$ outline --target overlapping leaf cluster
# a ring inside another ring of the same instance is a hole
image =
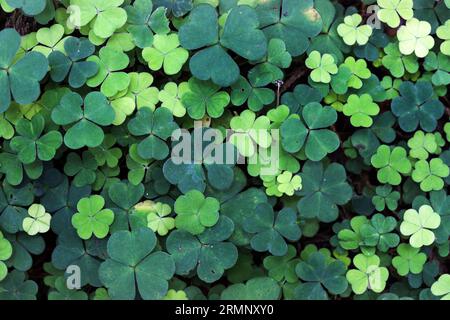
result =
[[[0,57],[0,299],[254,299],[450,299],[449,257],[450,251],[450,105],[447,92],[450,81],[450,1],[412,0],[377,0],[349,1],[325,0],[60,0],[1,0]],[[208,146],[195,144],[194,137],[212,128],[233,133],[215,141],[216,150],[236,150],[240,156],[224,163],[213,156],[198,160]],[[179,164],[170,155],[181,146],[170,138],[178,128],[193,140],[184,156],[193,155],[196,161]],[[78,275],[79,289],[66,286]],[[265,170],[275,164],[275,172]]]

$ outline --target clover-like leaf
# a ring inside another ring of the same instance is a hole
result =
[[[33,179],[37,179],[42,175],[43,171],[43,165],[42,161],[38,160],[28,165],[24,164],[19,160],[18,155],[14,153],[8,145],[4,147],[6,147],[0,155],[0,170],[5,176],[6,182],[14,186],[20,185],[26,177]]]
[[[114,222],[110,229],[112,233],[116,232],[118,230],[136,230],[143,227],[147,227],[148,222],[146,216],[135,210],[135,207],[140,201],[144,195],[145,189],[141,182],[135,185],[127,181],[115,181],[108,189],[108,196],[112,203],[108,207],[112,209],[114,213]]]
[[[180,44],[178,39],[178,35],[174,33],[167,35],[155,35],[153,41],[152,47],[148,47],[144,48],[142,55],[145,61],[147,61],[150,69],[153,70],[159,70],[163,66],[164,73],[168,75],[173,75],[179,72],[189,56],[188,50],[179,47]]]
[[[33,204],[28,210],[28,217],[24,218],[22,226],[24,231],[28,234],[33,236],[39,233],[45,233],[49,231],[50,227],[51,215],[45,211],[45,207],[39,204]]]
[[[240,76],[238,80],[231,86],[232,90],[231,95],[231,100],[232,104],[236,106],[240,106],[247,102],[249,109],[255,112],[259,111],[266,105],[271,104],[275,99],[275,94],[273,90],[264,86],[260,87],[253,85],[244,77]]]
[[[389,43],[384,49],[386,55],[383,56],[381,61],[383,65],[388,69],[393,76],[398,77],[402,77],[406,71],[410,73],[414,73],[418,71],[419,65],[417,61],[417,57],[413,55],[407,55],[409,56],[402,55],[398,47],[395,43]]]
[[[48,71],[48,62],[44,55],[38,52],[30,52],[26,53],[18,60],[14,59],[16,54],[19,50],[21,41],[20,35],[13,29],[3,29],[0,33],[0,42],[9,45],[3,45],[0,51],[0,94],[2,98],[0,102],[0,114],[8,109],[11,103],[11,95],[18,104],[28,104],[37,100],[40,94],[40,86],[39,82],[44,78]]]
[[[305,65],[309,68],[313,70],[310,75],[311,79],[316,82],[327,83],[331,82],[331,78],[330,74],[336,74],[338,71],[333,55],[327,54],[322,55],[317,51],[312,51],[308,57],[305,61]]]
[[[346,272],[346,277],[352,287],[353,292],[357,294],[362,294],[369,289],[374,292],[379,293],[383,291],[386,285],[389,274],[388,270],[384,267],[380,267],[380,259],[377,255],[367,256],[359,254],[354,257],[353,262],[354,266],[358,269],[352,269]]]
[[[382,252],[387,252],[389,249],[397,246],[400,240],[400,238],[397,234],[393,232],[397,225],[397,221],[392,217],[386,217],[381,214],[374,214],[370,220],[371,227],[366,226],[362,226],[361,231],[365,238],[375,242],[378,249]]]
[[[215,84],[226,87],[235,82],[239,76],[239,67],[223,48],[228,48],[244,58],[252,60],[258,60],[265,56],[267,49],[267,41],[263,32],[258,29],[259,23],[255,10],[248,6],[238,6],[232,9],[229,13],[222,32],[219,37],[218,15],[215,8],[207,4],[201,4],[193,9],[187,19],[186,23],[183,24],[179,31],[180,42],[183,47],[189,50],[205,48],[197,52],[190,60],[190,70],[195,77],[201,80],[212,80]]]
[[[2,186],[2,190],[0,190],[0,209],[1,213],[0,218],[0,225],[3,231],[13,234],[17,233],[22,230],[23,221],[28,215],[26,208],[33,204],[34,196],[30,186],[26,184],[21,186],[14,187],[3,181]]]
[[[410,156],[417,159],[422,160],[426,160],[430,153],[435,153],[438,147],[436,141],[435,136],[431,133],[425,133],[419,130],[415,132],[414,136],[408,140],[408,147],[410,147]]]
[[[170,111],[165,108],[159,108],[153,111],[149,108],[144,107],[139,110],[135,117],[128,124],[128,129],[130,133],[136,136],[148,136],[138,144],[137,150],[139,155],[140,156],[145,159],[156,159],[161,160],[167,157],[169,153],[169,149],[165,141],[172,135],[173,131],[177,129],[178,125],[173,121],[173,117]]]
[[[146,216],[147,220],[147,226],[155,232],[162,236],[167,235],[169,231],[175,227],[175,219],[169,216],[172,211],[171,207],[167,204],[159,202],[155,203],[149,200],[137,204],[134,208],[134,210],[137,214]]]
[[[432,36],[430,36],[431,29],[431,25],[426,21],[420,21],[415,18],[407,20],[405,25],[400,27],[397,33],[397,35],[399,42],[399,48],[401,53],[408,55],[414,53],[418,58],[422,58],[426,56],[431,48],[434,46],[434,40]]]
[[[230,136],[230,141],[238,150],[240,154],[247,157],[251,157],[255,154],[257,145],[263,148],[269,147],[272,140],[272,138],[269,131],[270,121],[266,116],[261,116],[256,118],[256,114],[249,110],[244,110],[239,116],[233,117],[230,123],[230,127],[235,132]]]
[[[76,301],[88,300],[88,295],[84,291],[78,290],[72,290],[67,287],[67,280],[63,277],[59,277],[55,282],[55,290],[51,290],[48,295],[48,300],[78,300]]]
[[[380,186],[376,187],[376,195],[373,196],[372,201],[377,211],[382,211],[387,207],[389,210],[393,211],[397,208],[399,199],[400,199],[400,193],[397,191],[393,191],[391,186],[389,185],[382,185],[384,186]]]
[[[431,82],[432,80],[433,85],[438,86],[446,85],[450,84],[450,57],[445,55],[441,53],[436,54],[433,52],[429,53],[425,59],[424,66],[425,70],[429,71],[434,72],[431,77]]]
[[[440,51],[444,54],[448,56],[450,56],[450,23],[448,19],[443,26],[442,24],[441,26],[437,28],[436,33],[437,37],[443,40],[443,41],[440,46]]]
[[[335,110],[328,106],[323,107],[318,103],[313,102],[306,105],[302,110],[302,114],[305,125],[300,119],[291,118],[287,119],[280,127],[281,141],[282,146],[287,152],[294,153],[300,150],[303,145],[305,146],[305,153],[308,159],[314,161],[318,161],[322,159],[328,154],[336,151],[340,144],[338,136],[332,131],[325,128],[334,124],[337,119],[337,114]]]
[[[284,172],[277,176],[278,191],[289,196],[293,195],[295,191],[299,191],[302,187],[301,182],[302,181],[300,176],[298,175],[293,176],[293,174],[292,173],[288,171],[284,171]]]
[[[268,45],[267,62],[278,67],[283,68],[287,68],[291,65],[292,59],[291,55],[287,50],[286,46],[283,40],[274,38],[270,40]]]
[[[413,18],[413,0],[377,0],[377,4],[381,7],[380,8],[377,13],[378,18],[383,22],[387,24],[389,27],[394,28],[398,27],[400,23],[400,18],[407,20]]]
[[[43,12],[46,6],[46,0],[6,0],[6,3],[13,8],[17,8],[22,10],[26,15],[35,16],[36,16]]]
[[[212,128],[195,128],[193,132],[190,134],[181,130],[174,136],[181,132],[181,136],[173,144],[173,150],[172,157],[165,162],[163,168],[164,177],[171,183],[177,186],[182,193],[186,193],[194,189],[204,192],[208,183],[209,185],[218,190],[226,190],[233,184],[234,174],[233,168],[237,152],[232,144],[226,143],[219,143],[215,145],[214,149],[205,149],[212,146],[207,143],[202,145],[198,145],[198,137],[202,137],[205,134],[217,140],[217,134],[221,137],[221,133]],[[213,133],[207,133],[210,129]],[[196,150],[201,152],[194,152]]]
[[[169,289],[167,294],[166,295],[162,300],[175,300],[179,301],[184,300],[189,300],[186,294],[183,290],[176,291],[173,289]]]
[[[327,291],[332,294],[342,294],[347,288],[348,284],[344,274],[346,270],[345,265],[342,261],[332,259],[331,263],[324,254],[318,251],[310,254],[306,261],[302,261],[296,265],[296,272],[298,276],[303,282],[296,287],[294,295],[297,299],[314,300],[325,300],[329,299]]]
[[[38,292],[38,286],[34,281],[26,279],[26,273],[17,270],[13,270],[0,284],[0,300],[36,300],[37,290]]]
[[[33,51],[39,52],[43,54],[47,57],[53,52],[58,51],[64,51],[64,43],[66,39],[63,39],[64,33],[64,28],[61,24],[56,24],[48,28],[41,28],[37,31],[36,35],[36,39],[39,44],[34,47]]]
[[[76,93],[68,93],[61,99],[60,104],[53,109],[51,116],[54,122],[61,125],[68,125],[73,124],[67,131],[64,137],[64,141],[65,145],[72,149],[79,149],[85,146],[92,147],[97,147],[103,142],[104,136],[104,132],[100,126],[105,126],[110,125],[114,121],[115,115],[114,111],[109,104],[105,96],[98,92],[91,92],[85,97],[84,102],[81,96]]]
[[[0,137],[6,140],[10,140],[15,135],[14,124],[22,117],[21,113],[17,112],[19,110],[11,108],[4,113],[0,113]]]
[[[122,152],[120,148],[113,146],[116,144],[116,140],[113,135],[107,134],[102,144],[98,147],[91,149],[91,151],[100,167],[106,164],[110,168],[116,168],[122,155]]]
[[[361,15],[355,13],[355,14],[348,16],[344,17],[344,22],[340,24],[337,28],[338,34],[342,37],[345,44],[349,45],[353,45],[357,43],[359,45],[363,45],[368,42],[369,38],[372,34],[372,27],[368,25],[364,25],[360,26],[362,19]]]
[[[206,227],[211,227],[215,225],[219,219],[219,212],[220,204],[215,198],[209,197],[205,197],[199,190],[192,190],[184,195],[177,198],[174,209],[177,214],[175,221],[176,228],[187,231],[194,235],[202,234]]]
[[[273,279],[277,281],[283,281],[285,280],[290,283],[296,283],[298,280],[297,274],[295,272],[295,268],[300,260],[296,257],[297,253],[295,247],[288,245],[288,249],[287,253],[283,256],[268,256],[264,259],[263,264],[265,269],[268,270],[268,275]]]
[[[236,246],[230,242],[226,241],[231,235],[234,229],[233,221],[227,217],[221,216],[215,226],[206,230],[198,236],[194,236],[186,231],[178,230],[171,232],[166,241],[167,250],[171,255],[176,265],[176,273],[180,275],[186,275],[192,270],[196,269],[198,277],[202,280],[208,283],[212,283],[220,279],[225,270],[229,269],[234,266],[237,260],[238,254]]]
[[[158,98],[161,102],[161,106],[166,108],[170,110],[175,117],[183,117],[186,113],[186,108],[181,101],[181,97],[189,90],[189,86],[187,82],[183,82],[178,85],[174,82],[170,82],[165,84],[164,88],[159,92]]]
[[[317,217],[320,221],[329,222],[336,220],[339,211],[337,205],[342,205],[348,202],[352,195],[352,190],[350,186],[346,181],[346,174],[344,169],[339,163],[332,163],[326,167],[320,162],[307,161],[303,167],[301,174],[303,188],[297,193],[302,197],[296,205],[301,217],[310,218]]]
[[[108,97],[112,97],[124,90],[127,89],[130,84],[130,75],[123,71],[129,64],[129,57],[125,53],[108,46],[100,49],[99,56],[90,56],[86,61],[96,63],[98,66],[98,72],[86,82],[89,87],[95,88],[101,85],[101,92]]]
[[[18,153],[18,157],[23,164],[31,164],[37,159],[44,161],[49,161],[53,159],[58,149],[62,144],[62,135],[57,131],[51,131],[45,134],[43,134],[45,123],[45,119],[39,114],[34,116],[31,121],[24,119],[19,120],[16,125],[17,136],[12,139],[10,145],[12,149]]]
[[[292,241],[298,240],[301,235],[301,229],[296,225],[297,215],[294,210],[286,208],[275,214],[272,208],[269,204],[261,204],[256,207],[255,214],[247,218],[243,223],[244,230],[252,234],[255,234],[251,239],[250,243],[253,249],[259,252],[263,252],[267,251],[276,256],[282,256],[286,254],[288,249],[285,239]]]
[[[223,114],[225,107],[227,107],[230,101],[230,97],[226,91],[219,91],[220,87],[208,81],[201,81],[194,78],[191,78],[188,83],[188,88],[181,97],[181,101],[190,116],[191,117],[196,120],[200,120],[207,115],[213,118],[219,118]]]
[[[450,0],[345,0],[0,0],[0,170],[0,299],[99,300],[124,299],[201,300],[236,299],[425,300],[450,299],[450,277],[446,276],[450,229],[450,122],[448,118],[448,86],[450,82]]]
[[[382,183],[388,183],[392,185],[399,185],[401,181],[401,174],[405,175],[410,173],[412,167],[410,162],[407,156],[406,150],[401,147],[396,147],[391,150],[388,145],[381,145],[377,150],[375,154],[371,158],[371,162],[374,167],[378,169],[377,176],[378,180]]]
[[[74,177],[73,182],[75,186],[79,187],[83,187],[88,185],[92,185],[95,181],[97,176],[95,171],[98,167],[98,164],[96,160],[94,155],[89,151],[84,151],[81,156],[75,153],[70,153],[67,158],[66,165],[65,163],[64,170],[65,174],[71,177]]]
[[[103,209],[105,202],[102,196],[94,195],[90,197],[81,199],[77,205],[77,212],[73,215],[71,221],[76,230],[78,235],[83,239],[86,240],[90,238],[94,235],[100,239],[105,238],[108,234],[110,225],[114,222],[114,213],[109,209]]]
[[[332,77],[331,86],[335,93],[340,94],[346,94],[349,88],[361,89],[363,85],[362,79],[365,80],[371,78],[371,71],[367,68],[367,64],[365,60],[361,59],[356,60],[356,59],[350,56],[345,59],[344,64],[339,65],[338,73]]]
[[[373,248],[376,244],[371,234],[368,238],[367,236],[367,232],[363,233],[363,226],[367,226],[367,229],[370,228],[369,221],[365,216],[355,216],[350,221],[350,226],[346,228],[343,227],[338,231],[337,236],[340,245],[343,249],[348,250],[354,250],[360,248],[363,253],[371,254],[373,253],[372,246]]]
[[[441,223],[441,219],[439,215],[435,212],[431,206],[427,205],[424,205],[419,208],[419,212],[413,209],[406,210],[403,217],[403,221],[400,226],[400,230],[402,234],[406,236],[410,236],[409,241],[410,245],[415,248],[419,248],[423,246],[427,246],[432,244],[435,240],[435,236],[432,230],[437,229]]]
[[[343,112],[346,116],[350,116],[350,121],[353,126],[358,127],[371,127],[373,123],[371,116],[374,116],[378,114],[380,110],[379,106],[373,102],[372,97],[368,94],[364,94],[360,96],[356,95],[350,95],[346,103],[343,107]]]
[[[398,224],[393,217],[386,217],[381,214],[375,214],[370,220],[363,216],[357,216],[351,219],[350,223],[351,229],[344,228],[338,232],[338,238],[340,246],[344,249],[349,250],[354,250],[360,248],[363,253],[367,255],[371,255],[375,252],[375,248],[379,249],[382,252],[387,252],[389,249],[397,246],[400,240],[399,236],[392,232]]]
[[[415,248],[407,244],[400,244],[397,249],[398,256],[397,256],[392,259],[392,264],[396,269],[399,275],[404,276],[410,273],[415,274],[419,274],[423,269],[425,263],[427,259],[425,253],[421,252],[419,248]]]
[[[70,4],[79,8],[79,9],[73,11],[72,15],[79,15],[71,20],[75,27],[82,27],[91,23],[93,32],[97,37],[104,38],[109,38],[118,29],[125,25],[127,18],[127,13],[124,9],[120,7],[123,4],[124,0],[111,0],[107,1],[103,0],[71,0]]]
[[[113,234],[108,241],[108,249],[109,258],[101,264],[99,271],[100,279],[108,289],[109,296],[113,299],[135,299],[137,292],[142,299],[150,300],[155,300],[163,298],[166,294],[168,290],[168,282],[172,277],[175,271],[175,265],[171,256],[164,252],[154,250],[157,242],[156,237],[152,230],[146,228],[142,228],[135,231],[119,231]]]
[[[450,176],[450,169],[440,158],[436,158],[428,162],[425,160],[420,160],[415,163],[413,172],[412,173],[412,178],[415,182],[420,183],[420,187],[424,192],[428,192],[432,190],[440,190],[444,187],[444,183],[443,178]]]
[[[128,25],[127,29],[131,34],[136,45],[140,48],[145,48],[152,45],[154,38],[154,33],[159,34],[167,34],[170,30],[169,25],[169,21],[166,16],[166,10],[162,7],[158,7],[153,12],[153,5],[152,0],[138,0],[133,2],[133,5],[125,7],[127,14],[127,21]]]
[[[158,96],[159,92],[158,88],[152,86],[155,78],[149,73],[144,72],[140,73],[133,72],[129,74],[130,80],[130,84],[126,93],[123,91],[116,96],[112,98],[113,100],[111,103],[113,107],[116,111],[116,119],[113,124],[118,125],[122,124],[126,117],[132,113],[135,108],[139,109],[143,107],[147,107],[153,110],[156,108],[156,105],[159,101]],[[116,108],[114,104],[115,101],[119,102]],[[117,114],[122,114],[118,117]],[[117,100],[113,99],[117,97]]]
[[[86,241],[81,240],[73,228],[71,228],[62,232],[58,238],[57,245],[52,253],[52,263],[58,270],[66,270],[69,266],[74,265],[79,267],[81,274],[85,274],[80,280],[80,286],[88,284],[98,287],[103,286],[99,279],[98,270],[101,261],[106,258],[106,240],[93,239]],[[66,276],[70,275],[70,272],[66,272]]]
[[[78,88],[84,85],[88,79],[96,75],[99,68],[95,62],[91,61],[83,61],[94,53],[95,47],[88,39],[81,38],[81,39],[70,37],[64,42],[64,46],[67,56],[59,51],[54,51],[49,55],[50,73],[53,81],[58,82],[62,82],[68,75],[68,83],[73,88]]]
[[[8,260],[12,255],[13,249],[11,244],[8,240],[4,238],[3,234],[0,231],[0,281],[1,281],[7,276],[8,272],[8,268],[5,263],[4,261]]]
[[[285,42],[287,50],[293,57],[297,57],[306,51],[310,43],[309,38],[313,38],[319,34],[323,28],[324,22],[316,5],[313,0],[298,1],[294,0],[274,0],[266,2],[260,2],[256,8],[262,29],[269,40],[275,38],[281,39]]]
[[[431,292],[436,296],[441,296],[441,300],[450,300],[450,275],[448,274],[444,274],[439,277],[439,279],[432,285],[431,290]]]

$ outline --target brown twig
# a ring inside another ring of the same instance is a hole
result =
[[[292,72],[283,85],[280,90],[280,94],[281,94],[290,89],[297,81],[299,79],[305,74],[306,70],[305,70],[303,65],[301,65]]]

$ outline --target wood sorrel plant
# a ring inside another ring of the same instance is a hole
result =
[[[450,120],[450,106],[447,92],[450,81],[450,1],[376,0],[268,0],[185,0],[173,1],[151,0],[0,0],[0,299],[297,299],[450,299],[448,266],[450,223]]]

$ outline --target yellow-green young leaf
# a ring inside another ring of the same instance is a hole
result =
[[[231,119],[230,126],[234,132],[230,138],[230,142],[237,148],[241,155],[246,157],[250,157],[254,155],[256,151],[256,144],[263,148],[268,148],[272,142],[272,138],[269,131],[270,122],[269,118],[265,116],[261,116],[257,118],[255,113],[249,110],[245,110],[238,116],[236,116]]]
[[[4,261],[9,260],[13,253],[13,248],[11,244],[8,239],[4,238],[3,234],[0,231],[0,282],[5,278],[8,273],[8,268],[4,262]]]
[[[128,67],[130,61],[128,55],[117,49],[110,47],[102,47],[99,52],[99,56],[91,56],[86,60],[97,64],[99,68],[98,74],[88,79],[87,84],[89,87],[94,88],[101,85],[100,89],[103,94],[108,97],[112,97],[116,95],[120,92],[127,89],[130,84],[130,75],[122,70]]]
[[[380,267],[380,261],[379,257],[375,255],[369,256],[363,254],[359,254],[354,257],[353,262],[354,266],[358,269],[352,269],[346,272],[346,277],[352,287],[353,292],[356,294],[362,294],[368,290],[378,293],[382,292],[386,286],[386,282],[389,276],[388,268]]]
[[[410,236],[409,241],[410,245],[415,248],[419,248],[423,246],[427,246],[432,244],[435,239],[435,233],[431,230],[437,229],[441,222],[441,218],[439,214],[435,212],[431,206],[427,205],[422,205],[418,211],[411,209],[406,210],[403,217],[403,221],[400,226],[400,230],[402,234],[406,236]]]
[[[298,175],[293,176],[292,172],[286,171],[281,174],[277,176],[278,190],[280,192],[289,196],[295,195],[294,194],[294,192],[300,190],[302,186],[301,184],[302,180],[300,176]]]
[[[181,290],[177,291],[173,289],[169,289],[167,293],[163,300],[189,300],[185,292],[186,291]]]
[[[12,7],[5,1],[7,0],[0,0],[0,5],[3,11],[7,13],[10,13],[14,11],[16,9]]]
[[[392,264],[396,269],[399,275],[405,276],[409,273],[416,274],[420,274],[423,270],[424,265],[427,259],[426,253],[420,252],[420,248],[415,248],[407,244],[402,244],[398,245],[397,251],[399,255],[392,259]]]
[[[1,261],[5,261],[11,257],[12,253],[12,248],[11,244],[8,240],[4,238],[3,234],[0,231],[0,259]]]
[[[444,41],[440,44],[440,51],[444,54],[448,56],[450,56],[450,19],[445,22],[445,24],[437,28],[436,33],[437,37]]]
[[[69,19],[74,27],[82,27],[87,25],[92,21],[91,25],[93,33],[98,37],[103,39],[108,38],[118,29],[125,25],[127,18],[127,13],[121,6],[125,0],[111,0],[107,1],[103,0],[71,0],[70,3],[73,7],[71,8],[77,8],[71,11],[71,18]]]
[[[186,113],[186,109],[181,101],[183,94],[189,90],[188,84],[187,82],[183,82],[178,85],[173,82],[168,82],[164,87],[159,93],[158,98],[161,102],[161,106],[166,108],[170,110],[175,117],[183,117]]]
[[[115,118],[112,124],[116,126],[118,126],[124,123],[128,116],[132,114],[134,111],[136,107],[135,103],[131,97],[119,97],[121,98],[114,99],[110,101],[111,106],[114,110],[115,114]]]
[[[154,36],[153,47],[145,48],[142,53],[144,60],[148,62],[149,68],[156,71],[163,67],[164,73],[168,75],[173,75],[179,72],[189,56],[188,50],[179,47],[180,45],[177,34],[173,33],[168,35],[160,35],[158,34]]]
[[[154,109],[156,105],[159,101],[158,96],[159,92],[158,88],[152,85],[154,81],[154,77],[149,73],[144,72],[138,73],[133,72],[129,74],[130,78],[130,84],[127,92],[125,96],[133,99],[135,106],[139,109],[143,107],[148,107]]]
[[[377,0],[377,3],[380,8],[377,13],[378,18],[383,22],[387,24],[389,27],[394,28],[398,27],[400,23],[400,17],[407,21],[413,17],[413,0]]]
[[[110,225],[114,222],[114,212],[109,209],[103,209],[105,204],[104,198],[98,195],[94,195],[90,197],[81,199],[78,203],[77,208],[78,212],[73,215],[71,221],[77,232],[80,237],[81,238],[86,240],[92,237],[92,235],[100,239],[105,238],[108,234]]]
[[[450,300],[450,275],[448,274],[444,274],[439,277],[439,278],[431,287],[431,291],[433,295],[437,296],[441,296],[441,300]]]
[[[218,223],[220,203],[214,198],[210,197],[206,197],[199,191],[193,190],[177,198],[174,208],[177,215],[175,219],[175,224],[178,229],[185,230],[194,235],[200,234],[204,231],[206,227],[211,227]]]
[[[347,102],[343,107],[343,112],[346,116],[350,116],[350,120],[351,124],[355,127],[371,127],[373,123],[372,116],[376,116],[380,110],[379,106],[373,102],[372,97],[368,94],[364,94],[360,96],[352,94],[348,99]]]
[[[433,48],[435,42],[432,36],[430,36],[431,30],[431,25],[426,21],[420,21],[415,18],[411,18],[413,19],[408,20],[404,26],[401,26],[397,33],[397,37],[399,41],[399,48],[401,53],[405,55],[409,55],[413,53],[419,58],[422,58],[426,56],[431,48]]]
[[[146,200],[146,201],[139,203],[134,207],[134,211],[137,215],[146,217],[147,226],[155,232],[162,236],[168,235],[166,234],[175,227],[175,219],[169,216],[172,212],[171,207],[167,204]]]
[[[64,35],[64,29],[62,25],[56,24],[48,28],[42,28],[37,31],[36,38],[40,45],[34,46],[33,50],[41,53],[48,57],[51,53],[55,51],[59,51],[65,54],[64,43],[64,39],[62,39]]]
[[[50,227],[51,215],[45,211],[45,207],[39,204],[34,204],[28,208],[28,217],[24,218],[22,225],[24,231],[28,234],[32,236],[41,233],[45,233],[49,231]]]
[[[352,45],[356,44],[360,45],[364,45],[368,42],[369,38],[372,34],[372,27],[368,25],[364,25],[360,26],[362,19],[360,15],[356,13],[350,16],[346,16],[344,19],[344,22],[339,25],[337,29],[338,34],[342,37],[344,42],[348,45]]]
[[[310,75],[311,79],[316,82],[327,83],[331,82],[331,74],[335,74],[339,71],[332,55],[326,53],[322,55],[317,51],[312,51],[309,55],[307,59],[305,60],[305,64],[309,69],[313,69]]]

